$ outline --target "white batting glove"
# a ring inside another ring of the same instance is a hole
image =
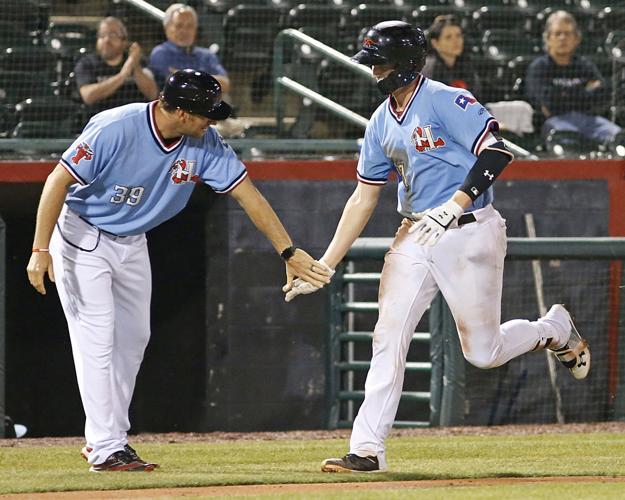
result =
[[[286,302],[289,302],[299,295],[304,295],[313,293],[321,289],[310,283],[305,281],[300,278],[296,278],[291,284],[291,286],[285,285],[282,290],[286,292],[285,299]],[[331,269],[323,260],[319,260],[318,262],[326,267],[327,270],[331,272],[330,277],[335,274],[335,270]]]
[[[458,218],[464,213],[464,209],[453,200],[450,200],[439,206],[422,213],[413,213],[413,216],[419,219],[409,230],[409,234],[414,234],[414,239],[417,244],[434,246],[447,229],[457,226]]]

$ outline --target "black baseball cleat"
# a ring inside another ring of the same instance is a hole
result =
[[[361,457],[355,454],[350,453],[341,458],[332,458],[323,460],[321,470],[324,472],[379,472],[380,470],[378,458],[374,456]]]
[[[112,454],[103,462],[99,464],[94,464],[88,469],[92,472],[120,472],[124,471],[129,472],[149,472],[155,469],[155,464],[148,464],[142,461],[135,460],[126,450],[120,450]]]
[[[137,452],[128,444],[126,444],[124,449],[134,461],[140,462],[144,464],[153,468],[158,468],[159,464],[147,462],[140,458]],[[92,448],[86,446],[82,448],[81,453],[82,458],[87,461],[88,457],[92,450]]]
[[[155,463],[151,463],[147,462],[140,458],[138,454],[134,448],[133,448],[128,444],[126,444],[124,448],[124,449],[129,455],[132,459],[142,463],[148,466],[152,467],[152,469],[160,467],[159,466],[159,464]]]

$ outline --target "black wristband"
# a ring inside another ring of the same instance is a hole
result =
[[[297,247],[293,246],[291,246],[286,248],[281,252],[280,256],[281,256],[283,260],[288,261],[294,255],[296,250],[297,250]]]

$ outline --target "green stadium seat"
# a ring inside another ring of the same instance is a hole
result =
[[[0,137],[4,138],[9,137],[16,124],[16,118],[15,113],[14,106],[10,105],[2,105],[0,108]]]
[[[282,27],[281,22],[281,10],[275,7],[243,4],[228,10],[224,18],[224,27],[225,45],[223,49],[223,63],[230,71],[255,69],[269,66],[272,60],[273,46],[276,35]]]
[[[91,50],[95,47],[97,34],[95,29],[91,27],[76,23],[65,23],[61,24],[51,23],[46,31],[44,35],[44,41],[51,50],[63,54],[69,54],[74,53],[82,48]]]
[[[7,47],[0,50],[0,70],[5,71],[31,71],[43,74],[52,75],[56,68],[57,56],[44,47],[38,46],[26,46],[20,47],[17,46],[13,47]]]
[[[42,74],[30,71],[0,71],[0,103],[5,104],[14,104],[34,96],[48,96],[52,95],[53,91],[49,80]]]
[[[482,52],[485,57],[494,61],[507,61],[519,56],[529,56],[536,57],[542,53],[541,41],[531,37],[525,32],[502,29],[491,29],[484,32],[481,42]]]
[[[530,33],[532,29],[533,16],[522,9],[517,8],[513,6],[483,6],[473,12],[471,16],[471,23],[473,32],[482,33],[488,30],[499,29]]]
[[[604,43],[605,53],[609,55],[613,58],[618,60],[622,63],[625,63],[625,29],[620,30],[616,30],[609,33],[608,34]]]
[[[417,8],[412,9],[408,17],[407,21],[426,31],[432,24],[435,18],[441,15],[448,15],[452,14],[456,16],[465,34],[468,34],[471,30],[471,25],[469,15],[471,10],[458,7],[446,6],[419,5]]]
[[[2,0],[2,18],[4,22],[13,23],[18,30],[24,30],[27,32],[43,32],[49,23],[50,7],[50,2],[30,0]]]
[[[18,28],[12,21],[0,21],[0,47],[25,46],[31,46],[37,43],[37,38],[32,35],[28,30]]]
[[[406,21],[409,13],[408,9],[401,6],[362,3],[354,6],[345,13],[344,22],[344,38],[349,38],[356,39],[363,28],[370,27],[380,22],[390,20],[401,20]]]
[[[575,7],[579,5],[579,0],[517,0],[516,2],[517,6],[524,9],[528,9],[535,12],[542,10],[548,7],[555,7],[559,9],[563,9],[567,10]]]
[[[16,138],[69,138],[74,135],[73,126],[78,107],[76,103],[55,96],[28,99],[19,103],[15,106],[17,119],[17,123],[11,135]]]
[[[303,3],[294,7],[287,12],[285,22],[285,27],[294,28],[326,44],[336,48],[339,43],[341,32],[342,15],[344,11],[343,7],[331,5],[312,5]]]
[[[620,30],[625,28],[625,5],[620,7],[606,7],[597,13],[597,19],[598,31],[605,33],[616,30]]]
[[[547,135],[545,139],[545,147],[551,156],[561,158],[565,157],[586,156],[592,151],[596,151],[600,149],[601,145],[595,141],[575,132],[569,131],[558,131],[552,130]]]

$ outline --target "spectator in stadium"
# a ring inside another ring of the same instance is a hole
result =
[[[85,55],[77,63],[75,67],[76,81],[81,97],[86,106],[89,116],[104,110],[130,103],[148,101],[156,99],[158,92],[158,88],[151,71],[145,67],[142,61],[142,48],[137,42],[129,43],[127,29],[122,21],[113,17],[107,17],[100,22],[97,33],[96,52]]]
[[[421,72],[423,75],[446,84],[450,86],[469,90],[474,96],[479,97],[481,90],[480,78],[464,48],[464,35],[459,21],[454,15],[440,15],[435,18],[433,23],[427,31],[428,41],[432,50],[426,58],[425,65]]]
[[[208,48],[195,46],[198,26],[198,17],[194,7],[179,3],[174,3],[167,8],[163,21],[163,25],[167,41],[155,46],[150,55],[150,66],[156,77],[157,82],[161,83],[165,81],[168,76],[179,69],[191,68],[209,73],[219,82],[224,93],[230,92],[230,80],[217,55]]]
[[[526,79],[526,90],[528,98],[534,107],[545,119],[542,129],[543,138],[555,131],[573,132],[583,137],[614,146],[616,137],[623,131],[620,127],[599,114],[602,107],[606,107],[609,97],[609,91],[599,70],[593,62],[575,53],[581,41],[582,35],[574,17],[566,11],[558,10],[550,15],[547,19],[543,35],[546,53],[533,61],[528,68]]]

